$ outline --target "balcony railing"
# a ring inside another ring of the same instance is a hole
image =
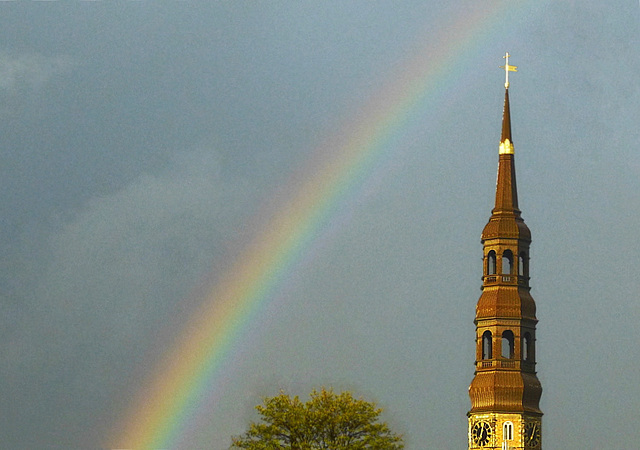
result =
[[[492,275],[488,275],[483,277],[483,285],[507,284],[514,285],[524,286],[528,286],[528,282],[529,278],[524,276],[519,275],[505,274],[494,274]]]
[[[510,360],[500,359],[496,360],[490,359],[492,360],[485,360],[479,361],[481,368],[485,369],[494,367],[499,368],[521,368],[525,370],[533,370],[534,363],[524,361],[514,360]]]

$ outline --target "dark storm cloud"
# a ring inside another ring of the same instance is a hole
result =
[[[29,442],[38,447],[53,442],[89,445],[97,439],[92,423],[110,403],[110,395],[116,399],[125,397],[122,392],[147,354],[149,349],[168,337],[162,334],[167,323],[189,311],[189,294],[215,267],[215,260],[226,256],[231,244],[239,240],[246,211],[237,205],[249,206],[259,198],[254,179],[250,187],[240,182],[233,183],[223,179],[215,151],[205,150],[180,154],[180,160],[161,173],[144,175],[114,194],[94,199],[70,218],[57,224],[29,257],[36,277],[28,288],[20,291],[20,298],[3,298],[3,345],[5,393],[14,403],[22,406],[5,415],[17,421],[15,433],[7,432],[5,438],[17,446]],[[20,431],[20,420],[35,420],[41,424],[39,435],[24,436]],[[79,441],[69,440],[71,431]]]

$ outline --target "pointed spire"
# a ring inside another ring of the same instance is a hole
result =
[[[506,76],[504,104],[501,135],[499,149],[499,160],[497,178],[495,202],[491,217],[484,230],[482,236],[482,240],[500,237],[517,237],[521,239],[530,240],[530,232],[520,216],[521,213],[518,206],[515,163],[514,158],[514,149],[511,130],[508,73],[516,71],[516,67],[509,65],[507,59],[507,64],[500,67],[505,69]],[[509,56],[507,52],[505,59]]]
[[[496,199],[494,213],[499,212],[518,212],[518,205],[515,168],[514,159],[514,149],[511,136],[511,132],[509,102],[508,87],[505,91],[505,99],[502,126],[501,141],[499,147],[499,161],[496,192]]]
[[[508,90],[509,86],[509,72],[517,72],[517,66],[513,66],[509,64],[509,53],[507,52],[503,58],[506,60],[505,65],[499,67],[505,69],[505,97],[503,114],[502,133],[500,146],[499,150],[500,154],[507,153],[513,153],[513,147],[511,135],[510,115]]]
[[[508,75],[510,71],[516,71],[518,67],[509,65],[508,61],[509,55],[507,52],[505,56],[506,62],[505,66],[501,67],[505,69],[505,92],[503,112],[501,138],[499,148],[499,161],[496,196],[496,200],[494,212],[514,212],[519,213],[518,206],[516,182],[514,158],[513,159],[514,149],[511,130],[509,94],[509,86]]]

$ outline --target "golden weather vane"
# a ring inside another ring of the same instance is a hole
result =
[[[503,58],[505,58],[506,62],[504,66],[499,67],[505,69],[505,88],[509,88],[509,72],[517,72],[517,66],[515,66],[509,65],[509,53],[507,52]]]

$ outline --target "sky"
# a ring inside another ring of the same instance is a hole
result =
[[[639,47],[640,4],[636,1],[428,1],[226,2],[1,2],[0,13],[0,394],[0,426],[6,448],[89,448],[127,445],[124,429],[137,423],[136,411],[156,401],[146,392],[156,379],[186,359],[184,338],[222,326],[228,316],[215,313],[225,279],[242,286],[241,272],[272,233],[305,232],[287,260],[272,259],[273,281],[256,300],[230,299],[231,310],[245,306],[214,371],[208,373],[168,447],[223,449],[257,417],[253,407],[281,390],[305,398],[314,387],[348,390],[383,407],[383,420],[404,437],[408,449],[467,448],[468,387],[474,371],[474,317],[482,273],[480,234],[493,206],[504,87],[503,56],[508,51],[519,72],[510,74],[511,117],[521,212],[531,231],[531,292],[537,304],[537,371],[542,387],[544,449],[634,448],[639,440],[640,373],[640,256]],[[303,215],[314,226],[278,229],[279,224],[295,216],[298,199],[313,199]],[[198,325],[203,306],[215,312]],[[265,248],[275,256],[283,245]]]

